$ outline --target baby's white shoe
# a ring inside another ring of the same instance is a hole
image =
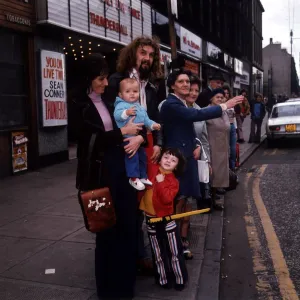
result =
[[[130,184],[136,189],[140,191],[144,190],[145,189],[145,185],[143,184],[139,178],[134,179],[134,180],[130,178],[129,181]]]
[[[143,178],[142,180],[141,178],[141,182],[145,185],[149,185],[152,186],[152,182],[148,179],[147,178]]]

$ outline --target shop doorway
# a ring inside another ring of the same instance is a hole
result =
[[[88,56],[95,53],[102,54],[109,66],[110,74],[114,73],[116,70],[116,64],[119,53],[122,47],[121,45],[108,42],[104,40],[92,38],[88,36],[71,34],[66,34],[64,38],[64,45],[63,49],[66,57],[66,68],[67,89],[68,121],[68,137],[69,159],[75,159],[77,150],[77,123],[75,109],[73,100],[79,92],[79,88],[84,79],[83,75],[84,63]]]

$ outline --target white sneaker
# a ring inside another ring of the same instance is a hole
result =
[[[137,179],[134,180],[134,181],[131,179],[129,179],[129,183],[136,189],[140,191],[144,190],[145,189],[145,185],[141,182],[141,180],[137,178]]]
[[[152,183],[149,179],[145,178],[140,180],[144,185],[148,185],[152,186]]]

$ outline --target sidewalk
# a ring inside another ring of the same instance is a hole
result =
[[[0,299],[7,300],[59,300],[96,300],[94,273],[94,235],[86,231],[84,227],[80,208],[77,201],[77,192],[74,186],[76,166],[76,159],[68,162],[23,175],[8,178],[0,182]],[[200,215],[192,217],[191,224],[191,247],[195,258],[187,263],[190,276],[189,285],[182,293],[174,290],[163,290],[155,286],[152,278],[138,278],[136,300],[165,299],[191,300],[202,299],[218,299],[218,295],[222,238],[223,216],[218,211],[210,215]],[[240,147],[245,158],[257,145],[249,145],[245,143]],[[55,269],[55,274],[45,275],[45,269]],[[248,124],[246,119],[245,124],[245,137]]]

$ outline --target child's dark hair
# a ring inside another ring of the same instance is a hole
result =
[[[173,172],[174,173],[176,177],[178,177],[182,175],[185,169],[186,164],[186,160],[184,156],[179,149],[175,148],[164,148],[161,153],[159,160],[159,162],[160,162],[163,155],[165,154],[169,154],[175,156],[177,159],[178,157],[178,164],[176,168]]]

